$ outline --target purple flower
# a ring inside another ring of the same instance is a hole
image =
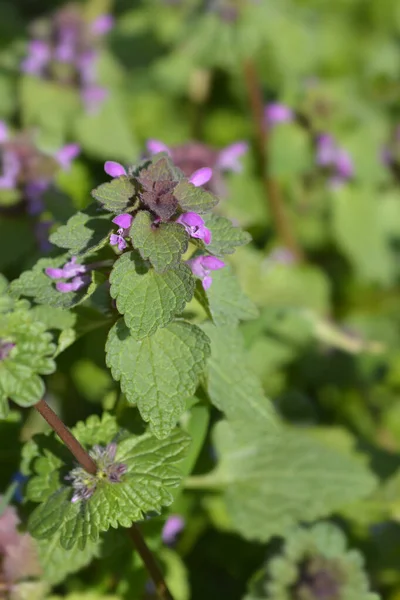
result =
[[[46,275],[55,280],[62,279],[71,280],[69,281],[57,281],[56,285],[56,289],[62,293],[73,292],[77,291],[89,283],[90,279],[86,273],[90,270],[90,265],[76,264],[77,258],[75,256],[61,268],[53,268],[49,267],[45,269]]]
[[[268,123],[272,125],[278,123],[285,123],[293,121],[294,115],[293,111],[287,106],[283,104],[279,103],[271,103],[266,106],[265,112],[265,117]]]
[[[221,170],[226,171],[241,172],[243,169],[240,159],[243,155],[247,153],[249,146],[247,142],[241,141],[230,145],[220,151],[218,155],[217,161],[217,165]]]
[[[93,34],[100,36],[107,34],[114,26],[114,20],[111,14],[103,14],[96,18],[90,25],[90,29]]]
[[[8,128],[5,122],[0,120],[0,145],[9,139],[9,135]]]
[[[163,527],[162,534],[162,538],[163,542],[167,545],[172,545],[176,540],[179,533],[181,532],[185,525],[184,519],[179,515],[170,515]]]
[[[79,144],[73,143],[64,146],[56,153],[55,157],[64,170],[68,170],[70,167],[72,162],[80,153],[80,148]]]
[[[0,338],[0,361],[2,361],[6,359],[9,355],[11,351],[15,346],[15,343],[8,341],[4,340]]]
[[[147,142],[147,148],[148,152],[152,155],[162,152],[166,152],[170,157],[171,155],[171,150],[162,142],[158,140],[153,139],[149,139]]]
[[[45,42],[41,40],[33,40],[29,43],[28,52],[28,56],[23,61],[21,65],[22,71],[34,75],[41,75],[43,70],[51,58],[51,50],[49,45]]]
[[[218,270],[226,266],[224,262],[216,257],[208,255],[202,255],[190,260],[186,262],[190,268],[195,276],[199,277],[202,281],[203,288],[206,290],[212,285],[212,280],[211,271]]]
[[[124,175],[128,175],[126,170],[120,163],[112,161],[106,161],[104,165],[104,169],[107,174],[114,178]]]
[[[127,213],[123,213],[114,218],[112,222],[119,226],[119,229],[117,230],[117,234],[110,234],[110,245],[117,245],[119,250],[122,251],[127,247],[127,244],[125,238],[129,233],[129,230],[131,226],[133,219],[132,215]],[[117,162],[113,164],[118,164]]]
[[[97,473],[93,475],[87,472],[81,467],[74,468],[64,479],[71,482],[74,492],[70,502],[74,503],[83,500],[88,500],[95,492],[99,482],[106,482],[115,484],[121,482],[122,476],[127,472],[127,466],[122,463],[115,462],[117,446],[115,443],[111,443],[104,447],[96,445],[90,450],[89,454],[95,462],[97,466]]]
[[[104,101],[106,100],[109,95],[109,91],[105,87],[98,85],[92,84],[84,87],[81,93],[82,99],[84,103],[86,109],[89,114],[96,114],[99,110]]]
[[[332,172],[329,181],[331,188],[336,188],[340,186],[354,175],[354,166],[350,154],[345,150],[337,145],[333,137],[328,134],[322,134],[317,138],[316,145],[316,161],[317,165],[328,169]]]
[[[0,189],[12,189],[17,187],[18,178],[21,168],[21,164],[18,156],[16,152],[8,148],[4,148],[2,152],[2,156],[1,165],[2,168],[0,176]]]
[[[182,224],[185,228],[189,235],[194,238],[202,239],[206,245],[211,242],[211,231],[205,226],[204,221],[201,216],[196,213],[192,212],[188,212],[183,214],[179,216],[176,222]]]
[[[190,177],[189,180],[194,186],[199,187],[205,184],[211,179],[212,175],[212,169],[208,168],[209,167],[205,167],[195,171]]]

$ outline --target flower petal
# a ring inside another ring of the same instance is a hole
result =
[[[110,161],[106,161],[104,165],[104,169],[107,174],[114,178],[124,175],[127,175],[126,169],[119,163],[118,162]]]
[[[167,145],[162,142],[158,140],[153,139],[149,139],[146,144],[148,152],[153,155],[161,152],[165,152],[169,155],[171,155],[171,152]]]
[[[194,172],[189,179],[190,182],[197,187],[201,186],[208,182],[211,178],[213,173],[212,174],[212,169],[207,167],[206,167],[199,169]]]
[[[277,123],[283,123],[292,121],[294,117],[293,111],[287,106],[283,104],[279,103],[271,103],[266,106],[265,112],[265,117],[270,124]]]
[[[218,167],[223,170],[230,170],[236,172],[240,172],[243,168],[240,162],[240,157],[248,151],[249,147],[248,143],[244,141],[240,141],[230,145],[220,151],[218,157]]]
[[[204,221],[201,216],[194,212],[188,212],[181,215],[180,215],[176,222],[178,222],[182,224],[187,225],[191,227],[200,227],[204,225]]]
[[[202,283],[204,290],[205,290],[209,289],[212,283],[212,277],[208,275],[203,278]]]
[[[203,267],[208,270],[217,270],[222,268],[226,266],[226,264],[220,259],[216,257],[212,256],[203,256],[201,262]]]
[[[123,213],[114,218],[112,221],[114,223],[120,227],[124,229],[128,229],[131,225],[133,220],[133,216],[127,213]]]
[[[112,29],[114,25],[114,20],[111,14],[103,14],[96,18],[91,24],[90,28],[92,33],[96,35],[104,35]]]
[[[67,170],[71,167],[71,163],[80,153],[80,148],[79,144],[75,143],[71,143],[66,145],[62,148],[56,153],[56,159],[63,168],[63,169]]]

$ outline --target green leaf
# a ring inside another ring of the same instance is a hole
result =
[[[201,187],[197,187],[189,182],[190,181],[183,180],[174,188],[174,195],[179,202],[181,208],[185,211],[189,211],[202,214],[210,211],[218,202],[218,198]]]
[[[119,427],[114,417],[108,413],[104,412],[100,418],[98,415],[92,415],[84,422],[78,422],[73,431],[79,442],[87,448],[96,444],[101,444],[106,445],[111,440],[115,438],[119,430]]]
[[[187,250],[189,238],[183,226],[176,223],[162,223],[153,228],[151,214],[145,211],[140,211],[136,216],[130,230],[130,235],[134,246],[139,252],[143,259],[148,259],[157,271],[161,272],[178,264],[183,253]]]
[[[99,211],[98,206],[93,203],[87,208],[75,214],[68,220],[67,224],[59,227],[50,237],[50,241],[54,244],[69,251],[71,255],[84,255],[93,252],[106,244],[113,227],[111,221],[112,214]]]
[[[236,325],[241,320],[255,319],[258,315],[258,310],[254,303],[244,294],[236,277],[229,266],[226,267],[213,273],[212,281],[212,285],[207,291],[210,311],[214,322],[217,326],[232,325]]]
[[[102,205],[105,210],[118,214],[124,212],[129,205],[131,200],[135,194],[135,187],[127,176],[120,176],[122,177],[115,178],[111,181],[103,184],[92,190],[91,195]]]
[[[56,535],[50,539],[37,540],[36,545],[38,552],[39,560],[43,573],[42,578],[47,582],[53,585],[61,583],[67,576],[80,570],[89,565],[95,557],[99,556],[100,546],[98,542],[88,542],[82,551],[77,545],[66,551],[60,544],[59,536]]]
[[[204,216],[205,225],[211,230],[212,236],[211,243],[207,245],[207,250],[211,253],[220,256],[234,253],[237,247],[241,246],[250,242],[252,236],[238,227],[234,227],[231,221],[224,217],[213,215]]]
[[[11,282],[10,287],[10,292],[13,296],[18,297],[22,296],[32,298],[39,304],[49,305],[53,307],[65,309],[71,308],[79,304],[88,298],[94,293],[98,286],[102,284],[104,279],[101,273],[94,271],[91,272],[91,282],[88,287],[85,287],[75,292],[59,292],[55,286],[55,281],[45,274],[45,268],[50,267],[56,268],[61,267],[70,259],[66,253],[56,258],[44,258],[39,260],[31,270],[23,272],[19,278]]]
[[[70,311],[50,306],[40,305],[32,308],[31,311],[35,318],[43,323],[47,329],[60,329],[60,330],[72,328],[76,322],[76,315]]]
[[[52,336],[41,322],[36,319],[29,309],[29,304],[25,301],[17,301],[14,306],[4,306],[0,313],[0,339],[2,343],[9,343],[13,345],[10,350],[0,362],[0,418],[6,417],[8,413],[8,399],[12,400],[19,405],[24,407],[31,406],[38,402],[44,394],[45,388],[40,375],[50,374],[56,369],[53,357],[56,348],[52,341]]]
[[[175,315],[182,312],[186,303],[193,297],[194,279],[190,270],[186,265],[181,264],[162,273],[155,271],[134,252],[130,252],[122,255],[116,262],[110,276],[111,287],[110,291],[111,295],[116,301],[118,311],[124,315],[124,319],[132,334],[136,339],[141,339],[152,334],[160,327],[167,325]]]
[[[332,198],[334,235],[340,247],[351,262],[358,276],[365,280],[385,284],[391,283],[396,273],[396,265],[389,246],[389,239],[385,231],[384,215],[380,201],[373,189],[356,189],[352,187],[345,187],[336,191]]]
[[[112,482],[100,472],[100,476],[92,476],[95,480],[95,488],[90,498],[72,503],[73,486],[65,480],[66,470],[71,467],[70,463],[64,464],[60,454],[65,448],[51,433],[50,443],[45,449],[41,446],[36,448],[42,455],[33,462],[34,474],[27,485],[27,498],[41,503],[32,513],[29,522],[29,529],[33,536],[39,539],[48,539],[56,535],[64,549],[69,550],[77,544],[79,549],[84,549],[89,544],[98,540],[100,532],[106,531],[111,527],[130,527],[132,523],[142,519],[145,514],[151,511],[160,511],[163,506],[168,506],[173,500],[171,489],[179,485],[182,476],[174,464],[182,460],[190,439],[185,432],[176,429],[167,440],[161,441],[150,434],[135,436],[124,433],[122,441],[118,441],[115,463],[126,465],[126,471],[117,482]],[[112,417],[108,417],[105,423],[107,431],[102,426],[97,437],[94,421],[88,423],[89,433],[85,432],[85,425],[80,423],[74,432],[79,430],[81,439],[104,445],[106,433],[119,428],[111,425]]]
[[[270,401],[266,398],[260,381],[252,370],[247,358],[241,334],[237,328],[226,326],[222,328],[207,324],[202,327],[211,341],[211,357],[208,362],[208,391],[211,401],[217,408],[225,413],[229,421],[233,421],[240,426],[244,423],[254,431],[259,431],[270,435],[276,433],[276,427],[274,410]]]
[[[247,539],[266,541],[275,535],[284,535],[295,523],[315,520],[330,514],[349,503],[369,495],[376,486],[376,479],[369,469],[356,458],[335,450],[314,439],[303,432],[284,430],[277,436],[254,435],[253,430],[247,426],[240,436],[226,421],[216,425],[215,438],[217,450],[221,457],[221,462],[216,472],[208,476],[225,488],[227,507],[233,524],[239,533]]]
[[[140,341],[133,338],[121,319],[110,331],[106,346],[106,360],[115,380],[121,381],[121,388],[130,403],[137,404],[143,420],[150,422],[152,430],[157,437],[163,438],[168,435],[185,409],[185,400],[194,393],[210,352],[208,337],[198,327],[182,321],[173,322],[150,337]]]

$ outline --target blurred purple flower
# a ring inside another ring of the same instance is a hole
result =
[[[294,118],[294,114],[291,108],[281,103],[269,103],[265,109],[265,117],[268,123],[271,125],[279,123],[285,123],[293,121]]]
[[[22,71],[29,74],[38,76],[42,75],[44,70],[51,58],[51,50],[49,45],[45,41],[39,40],[33,40],[29,43],[28,50],[28,56],[23,61],[21,65]]]
[[[108,95],[108,91],[98,84],[96,69],[101,41],[113,26],[113,19],[111,15],[107,14],[100,15],[90,23],[86,21],[83,11],[78,5],[67,5],[55,12],[45,28],[37,28],[41,33],[29,43],[27,57],[21,62],[21,69],[27,73],[77,88],[80,92],[82,100],[88,113],[94,113],[98,110]]]
[[[196,213],[192,212],[188,212],[183,214],[179,216],[176,222],[182,224],[185,228],[189,235],[194,238],[202,239],[206,245],[211,242],[211,232],[205,225],[204,221],[201,216]]]
[[[330,170],[330,175],[329,183],[332,188],[336,188],[340,186],[346,181],[352,178],[354,174],[354,167],[352,159],[349,153],[345,150],[337,145],[333,137],[328,134],[323,134],[318,137],[316,143],[316,164]]]
[[[185,525],[184,519],[179,515],[170,515],[164,525],[162,532],[162,539],[165,545],[171,545],[175,543],[178,535],[183,529]]]
[[[72,162],[80,153],[80,148],[79,144],[72,143],[66,145],[56,152],[55,157],[64,170],[69,170]]]
[[[211,271],[218,270],[226,266],[224,262],[216,257],[207,255],[202,255],[190,260],[186,262],[190,268],[195,276],[201,278],[203,287],[206,291],[211,286],[212,282],[212,278]]]
[[[9,355],[11,351],[15,346],[15,343],[8,341],[4,340],[0,337],[0,361],[2,361],[6,359]]]

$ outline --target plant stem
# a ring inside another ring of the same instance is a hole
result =
[[[128,531],[128,533],[132,540],[155,585],[157,593],[160,599],[165,600],[174,600],[168,588],[164,579],[160,568],[145,541],[140,530],[136,524],[133,524]]]
[[[53,410],[48,405],[43,398],[35,406],[36,409],[65,444],[76,459],[85,470],[94,475],[97,471],[96,463],[92,459],[86,451]],[[159,596],[161,600],[174,600],[165,582],[161,571],[151,551],[148,547],[137,525],[133,524],[128,533],[141,557],[153,581]]]
[[[43,398],[35,406],[36,409],[65,444],[83,468],[89,473],[96,474],[97,470],[96,464],[86,451],[53,410],[47,404]]]
[[[270,176],[269,167],[268,147],[269,135],[266,119],[264,117],[264,108],[262,92],[254,62],[248,59],[244,64],[244,75],[251,108],[252,116],[255,132],[259,158],[265,192],[270,212],[278,234],[286,248],[290,251],[297,260],[303,260],[303,253],[297,242],[286,214],[284,203],[281,194],[278,182]]]

